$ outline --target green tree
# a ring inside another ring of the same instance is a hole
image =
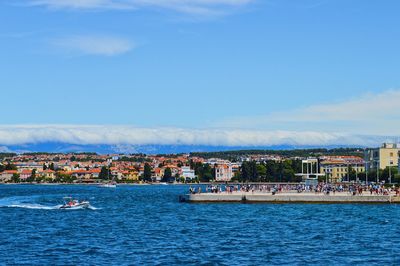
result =
[[[241,171],[236,171],[238,172],[235,172],[233,176],[231,181],[237,182],[241,182],[243,181],[242,178]]]
[[[76,179],[77,178],[70,175],[62,173],[57,173],[56,176],[56,180],[55,182],[69,183],[73,183]]]
[[[198,178],[198,181],[205,182],[210,182],[210,180],[213,180],[215,176],[215,169],[213,168],[208,164],[202,164],[201,162],[197,162],[195,163],[192,161],[190,161],[190,167],[195,170],[195,174]]]
[[[184,183],[184,177],[182,177],[180,176],[179,173],[176,173],[175,175],[175,179],[178,183],[179,182]],[[182,178],[183,178],[183,182],[181,182],[182,180]]]
[[[274,182],[278,181],[279,177],[279,168],[277,162],[272,160],[268,160],[270,161],[266,161],[267,175],[267,181],[270,182]]]
[[[179,176],[179,174],[177,174],[175,178],[177,179],[175,180],[177,180],[181,183],[185,183],[186,181],[185,177],[183,176]]]
[[[36,176],[35,181],[38,183],[40,183],[46,180],[45,179],[43,176],[37,175]]]
[[[301,177],[297,177],[295,174],[301,172],[301,161],[296,159],[297,160],[287,160],[276,162],[278,161],[270,160],[263,162],[257,162],[253,161],[249,162],[243,162],[240,168],[240,172],[234,175],[234,180],[241,182],[292,182],[296,181],[297,182],[301,181]]]
[[[376,169],[370,169],[368,172],[368,182],[376,182],[377,177],[377,173],[378,175],[380,181],[381,177],[382,172],[383,171],[379,170],[378,174],[377,172]]]
[[[101,170],[99,174],[99,179],[106,180],[108,180],[111,175],[110,170],[108,167],[104,166],[101,169]]]
[[[356,180],[358,176],[358,175],[353,167],[349,166],[348,169],[348,174],[346,174],[346,180],[349,179],[349,181],[356,181]]]
[[[5,167],[4,171],[5,170],[17,170],[17,167],[14,165],[10,163],[8,163]]]
[[[393,181],[399,184],[400,182],[400,174],[399,173],[395,175],[393,180],[395,180]]]
[[[42,170],[47,170],[48,168],[46,164],[44,163],[42,168],[44,169]]]
[[[398,169],[399,168],[391,166],[393,167],[386,167],[386,168],[382,170],[381,175],[381,179],[385,181],[387,183],[389,183],[390,179],[389,176],[391,176],[391,180],[393,184],[395,181],[395,177],[398,173]]]
[[[293,168],[293,162],[290,160],[286,160],[282,162],[282,173],[281,171],[282,181],[285,182],[291,182],[295,181],[295,171]]]
[[[200,167],[199,176],[199,180],[202,182],[209,182],[215,178],[215,168],[213,168],[208,164],[204,164]]]
[[[283,168],[282,175],[283,178],[282,179],[283,182],[292,182],[296,181],[295,178],[295,174],[293,169],[291,168]]]
[[[250,180],[251,174],[251,170],[249,165],[248,162],[243,162],[241,166],[241,172],[242,182],[245,182]]]
[[[256,165],[257,173],[257,179],[259,179],[261,181],[266,181],[267,171],[267,170],[264,164],[258,164]]]
[[[11,179],[12,182],[15,183],[19,183],[20,181],[20,175],[16,173],[14,173]]]
[[[243,162],[241,167],[242,175],[242,181],[247,182],[254,182],[258,181],[258,172],[257,163],[254,161],[250,161],[252,162]],[[260,170],[264,170],[265,169],[261,169],[262,167],[260,169]]]
[[[143,176],[144,181],[149,182],[153,181],[152,180],[152,170],[150,164],[146,163],[145,163],[144,167],[144,171]]]
[[[164,174],[162,180],[164,182],[170,182],[172,178],[172,172],[170,168],[168,167],[167,167],[164,172]]]
[[[31,182],[35,181],[36,177],[36,169],[34,169],[31,171],[31,175],[26,179],[27,182]]]

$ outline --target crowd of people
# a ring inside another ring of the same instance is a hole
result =
[[[234,193],[238,192],[253,193],[270,193],[275,194],[285,192],[293,192],[302,193],[304,192],[329,195],[330,194],[336,194],[336,192],[346,192],[352,195],[362,195],[367,193],[371,195],[388,195],[394,192],[396,196],[400,196],[400,192],[399,188],[394,186],[386,187],[382,184],[370,184],[366,185],[356,184],[339,184],[323,183],[323,182],[316,185],[296,184],[236,184],[214,185],[207,185],[205,189],[205,193]],[[191,186],[189,189],[190,194],[202,193],[202,189],[201,186],[195,188]]]

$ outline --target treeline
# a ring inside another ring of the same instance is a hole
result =
[[[319,148],[317,149],[305,149],[283,150],[241,150],[231,151],[209,152],[193,152],[189,155],[207,159],[214,158],[219,158],[228,160],[233,161],[238,161],[241,157],[245,157],[253,155],[276,155],[286,157],[308,157],[325,155],[336,156],[364,156],[364,148],[335,148],[333,149]]]
[[[98,158],[95,158],[91,157],[96,155],[86,155],[85,153],[86,157],[78,157],[74,156],[78,154],[76,154],[74,155],[72,155],[69,159],[72,163],[72,161],[81,162],[89,162],[94,161],[99,162],[103,162],[106,160]]]
[[[301,172],[301,160],[287,160],[280,162],[270,160],[265,162],[260,163],[255,161],[243,162],[240,168],[234,175],[232,181],[241,182],[301,182],[301,176],[296,176],[296,174]],[[195,170],[195,174],[197,177],[197,181],[202,182],[209,182],[215,180],[215,168],[208,164],[204,164],[197,162],[190,161],[190,167]]]
[[[191,159],[190,162],[190,168],[194,170],[197,177],[197,180],[195,181],[204,182],[209,182],[215,179],[215,169],[208,164],[203,164],[200,162],[193,162]]]
[[[94,155],[99,155],[95,152],[72,152],[64,153],[56,152],[58,153],[52,152],[25,152],[27,153],[23,153],[23,155],[33,156],[38,155],[51,155],[66,154],[83,155],[89,155],[87,156]]]
[[[16,153],[0,153],[0,160],[3,160],[4,158],[13,157],[17,155]]]
[[[247,162],[243,162],[240,168],[240,171],[236,172],[233,180],[240,182],[301,182],[301,176],[296,176],[297,173],[301,173],[301,160],[294,160],[276,161],[270,160],[268,161],[259,163],[254,161]]]
[[[118,161],[127,162],[136,162],[140,163],[147,162],[151,162],[151,159],[149,158],[144,157],[146,156],[136,157],[131,157],[123,156],[119,158]]]
[[[387,167],[384,169],[380,169],[377,171],[376,169],[372,169],[368,170],[368,178],[366,178],[366,174],[365,172],[361,173],[357,173],[354,169],[350,167],[349,170],[349,175],[347,175],[342,179],[345,181],[356,181],[357,179],[361,181],[376,182],[378,176],[378,178],[379,182],[383,181],[386,183],[396,183],[400,183],[400,174],[397,167],[392,166],[391,168]],[[325,180],[324,176],[321,180]]]
[[[8,163],[4,165],[2,164],[0,164],[0,172],[2,172],[6,170],[17,170],[17,167],[15,165]]]
[[[55,155],[58,153],[46,152],[25,152],[27,153],[23,153],[23,155],[31,156],[46,155]]]

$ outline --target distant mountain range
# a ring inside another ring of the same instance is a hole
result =
[[[171,154],[178,153],[201,152],[223,151],[236,150],[251,150],[260,149],[285,150],[315,148],[329,148],[350,147],[354,146],[300,146],[287,145],[267,146],[220,146],[198,145],[79,145],[66,143],[48,142],[43,143],[30,144],[16,145],[0,145],[0,152],[13,152],[17,153],[36,152],[64,153],[73,152],[95,152],[99,154],[129,154],[134,153],[157,154]]]

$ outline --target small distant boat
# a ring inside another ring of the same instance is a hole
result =
[[[118,186],[116,184],[112,183],[103,183],[105,184],[100,184],[99,187],[106,188],[115,188]]]
[[[90,204],[89,201],[81,201],[74,199],[71,197],[65,197],[64,199],[64,203],[61,207],[60,205],[60,209],[84,209],[89,208]]]

